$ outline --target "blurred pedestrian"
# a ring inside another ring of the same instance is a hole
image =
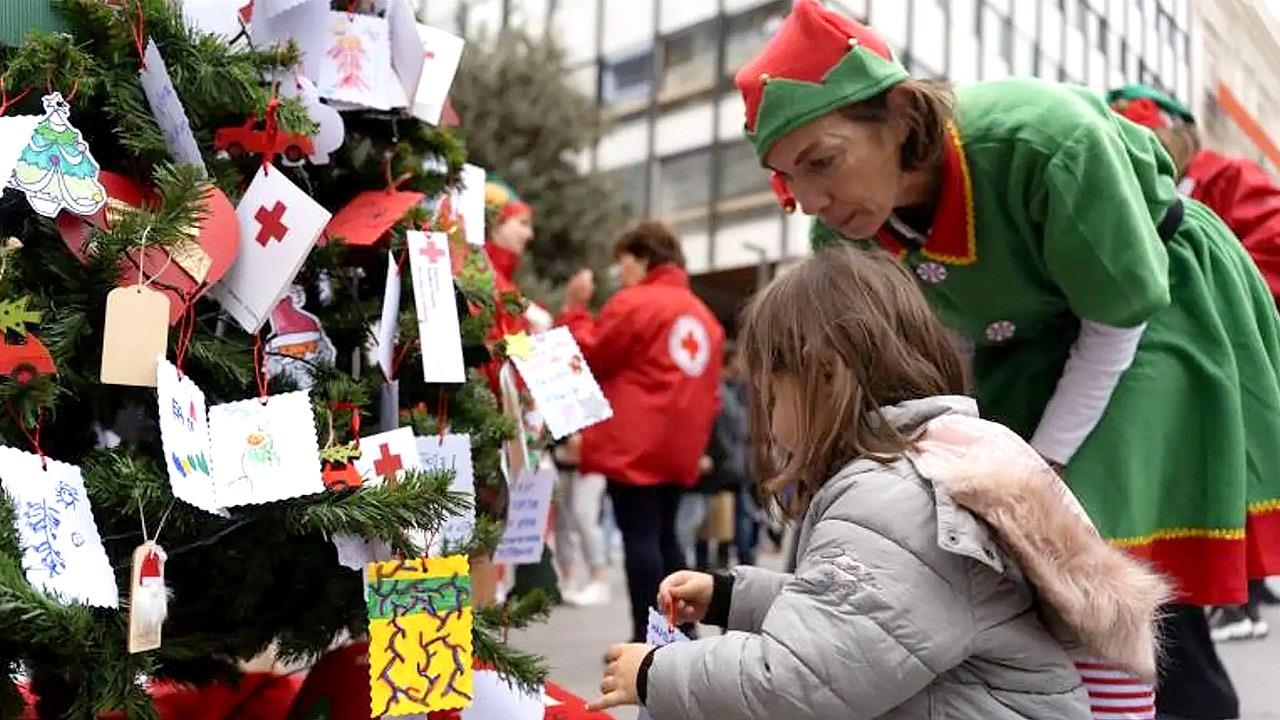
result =
[[[610,596],[605,576],[607,561],[601,518],[606,481],[602,474],[580,472],[581,434],[574,434],[554,448],[553,455],[559,475],[556,496],[557,503],[555,544],[563,598],[568,605],[583,607],[607,604]],[[583,584],[576,583],[575,564],[580,556],[586,568],[588,576]]]
[[[580,271],[568,284],[561,321],[571,329],[613,409],[613,418],[582,431],[581,472],[604,474],[623,543],[631,609],[633,639],[642,640],[646,636],[647,612],[663,576],[687,564],[676,537],[676,515],[681,492],[695,485],[716,414],[724,332],[713,313],[690,289],[679,241],[671,230],[659,222],[643,222],[623,232],[614,244],[614,256],[623,286],[594,318],[587,307],[594,293],[594,277],[589,270]]]

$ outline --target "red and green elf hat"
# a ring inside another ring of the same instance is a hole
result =
[[[1109,91],[1106,100],[1113,110],[1137,124],[1153,129],[1168,128],[1181,123],[1194,124],[1195,118],[1186,107],[1168,95],[1147,85],[1131,85]]]
[[[490,228],[497,228],[507,220],[522,214],[532,215],[532,207],[520,198],[516,191],[502,179],[491,176],[486,183],[485,194],[486,226]]]
[[[815,0],[797,0],[791,12],[760,54],[738,71],[735,80],[746,104],[746,135],[762,161],[779,138],[835,109],[875,97],[909,77],[907,70],[896,60],[888,46],[874,31],[858,22],[826,8]],[[795,206],[779,176],[772,183],[784,206],[791,210]]]

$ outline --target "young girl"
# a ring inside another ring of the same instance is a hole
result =
[[[834,248],[807,260],[760,292],[747,311],[741,339],[751,393],[757,461],[764,488],[800,525],[795,576],[745,566],[724,577],[678,572],[662,583],[659,602],[679,623],[703,621],[737,631],[715,638],[657,648],[632,644],[612,647],[596,709],[639,702],[658,720],[921,718],[984,718],[1088,719],[1091,703],[1069,653],[1079,648],[1149,680],[1155,673],[1154,617],[1167,589],[1157,576],[1098,538],[1058,479],[1026,444],[1001,426],[978,420],[961,363],[909,274],[886,255]]]

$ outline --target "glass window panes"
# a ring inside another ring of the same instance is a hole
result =
[[[646,186],[646,165],[643,161],[632,165],[617,169],[609,174],[616,192],[629,213],[635,216],[643,216],[646,212],[645,204]]]
[[[761,165],[752,146],[744,141],[730,144],[720,147],[720,198],[729,198],[761,192],[770,191],[767,172]]]
[[[663,42],[663,76],[662,91],[664,96],[679,96],[702,90],[708,90],[714,85],[718,21],[712,20],[686,29],[667,37]]]
[[[658,191],[656,207],[656,214],[665,217],[693,208],[704,207],[708,204],[709,197],[710,157],[709,149],[705,148],[688,153],[660,160],[658,178],[656,185]]]
[[[603,61],[601,84],[603,103],[610,104],[632,101],[647,98],[650,92],[653,57],[652,48],[643,51]]]

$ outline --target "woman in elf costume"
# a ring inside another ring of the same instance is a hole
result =
[[[1180,603],[1169,608],[1167,657],[1158,705],[1160,713],[1207,720],[1238,717],[1236,698],[1211,645],[1201,606],[1244,603],[1247,575],[1280,570],[1280,330],[1272,298],[1247,255],[1221,221],[1198,201],[1178,199],[1171,159],[1151,133],[1118,117],[1085,89],[1022,78],[968,86],[954,96],[944,85],[912,78],[873,31],[810,0],[800,0],[765,49],[736,75],[746,106],[746,131],[784,204],[815,216],[815,244],[846,238],[895,253],[914,271],[937,314],[972,351],[973,379],[983,415],[1015,429],[1060,470],[1106,538],[1155,564],[1178,584]]]

